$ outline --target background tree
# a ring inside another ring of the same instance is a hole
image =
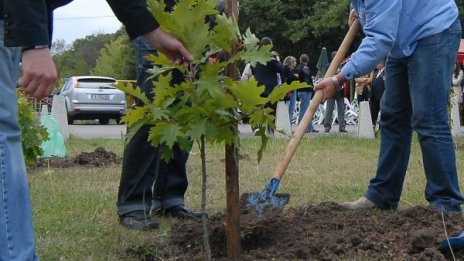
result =
[[[52,45],[52,50],[54,54],[53,58],[59,73],[59,78],[64,78],[75,75],[91,75],[91,69],[95,67],[97,58],[99,57],[101,49],[108,43],[114,39],[114,34],[99,34],[97,35],[90,35],[80,39],[75,40],[71,45],[67,46],[59,41],[54,45]]]
[[[52,56],[59,55],[63,54],[68,48],[68,46],[65,41],[64,39],[59,39],[55,41],[54,41],[51,46],[51,52]]]
[[[322,47],[326,47],[329,53],[337,49],[347,30],[347,20],[349,12],[349,0],[263,0],[259,1],[249,0],[240,0],[240,17],[239,24],[240,30],[245,31],[248,27],[260,38],[267,36],[274,40],[274,50],[280,53],[282,58],[288,55],[298,56],[304,52],[310,56],[310,66],[315,74],[315,67]],[[91,35],[77,40],[68,46],[62,39],[54,42],[52,46],[52,52],[61,79],[73,75],[90,75],[94,73],[107,71],[100,71],[102,67],[116,67],[120,66],[117,61],[121,61],[121,57],[112,53],[123,53],[128,50],[116,50],[119,44],[126,44],[130,46],[129,42],[122,42],[109,45],[112,41],[118,41],[119,37],[127,35],[122,26],[116,33]],[[460,12],[461,22],[464,29],[464,0],[456,0]],[[122,61],[121,69],[113,77],[120,78],[121,70],[128,68],[128,61]],[[357,46],[362,38],[358,38],[357,43],[352,45],[352,52]],[[129,73],[124,79],[132,78]],[[132,58],[132,53],[125,58]],[[107,72],[111,75],[115,72]]]
[[[77,52],[73,50],[68,50],[58,56],[53,56],[58,72],[58,76],[60,79],[69,77],[75,75],[88,75],[90,71],[90,68],[83,58],[76,54]]]
[[[89,35],[84,38],[75,40],[72,46],[77,50],[79,54],[84,60],[91,70],[96,64],[96,60],[99,56],[100,52],[104,47],[104,46],[110,42],[114,39],[114,34],[99,34],[95,35]]]
[[[126,34],[122,34],[112,41],[106,44],[104,48],[100,50],[100,56],[97,58],[95,67],[91,71],[91,75],[99,75],[110,76],[117,79],[135,79],[135,63],[134,52],[131,44],[127,35]]]
[[[314,68],[320,53],[322,47],[326,47],[330,51],[338,49],[338,45],[341,41],[346,33],[347,27],[346,23],[349,12],[349,7],[348,0],[339,1],[339,0],[318,1],[314,0],[287,0],[283,1],[271,0],[256,1],[250,0],[244,0],[240,2],[240,29],[250,28],[260,38],[267,36],[273,40],[275,50],[280,53],[282,58],[288,55],[298,57],[303,53],[309,54],[310,60],[310,67]]]

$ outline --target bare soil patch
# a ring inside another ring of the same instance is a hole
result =
[[[325,202],[319,204],[296,208],[286,208],[282,210],[270,209],[261,214],[242,208],[241,215],[241,230],[242,260],[455,260],[464,260],[464,251],[460,250],[454,251],[454,259],[451,253],[442,253],[437,249],[441,241],[446,238],[446,233],[452,237],[463,231],[463,217],[457,213],[441,213],[436,210],[422,207],[413,207],[395,211],[363,210],[352,211],[341,208],[337,203]],[[148,254],[146,245],[143,253],[131,248],[127,253],[138,256],[142,260],[203,260],[202,251],[203,245],[201,223],[179,220],[172,225],[170,238],[161,242],[159,238],[148,248],[153,250]],[[213,260],[227,260],[225,217],[224,213],[218,213],[209,217],[209,234]]]
[[[114,152],[108,151],[101,147],[97,147],[93,152],[83,152],[73,158],[66,157],[62,158],[56,157],[42,158],[38,160],[33,168],[67,168],[79,166],[96,167],[101,167],[110,166],[114,164],[121,164],[122,160],[121,157],[117,156]]]

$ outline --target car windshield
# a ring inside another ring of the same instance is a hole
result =
[[[80,79],[79,78],[78,83],[79,88],[96,89],[114,89],[116,88],[112,85],[116,83],[116,81],[112,79]]]

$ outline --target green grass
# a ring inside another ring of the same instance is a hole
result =
[[[111,167],[99,168],[77,168],[36,170],[29,173],[38,252],[42,260],[90,260],[138,260],[140,259],[127,253],[127,250],[137,248],[140,253],[147,244],[165,241],[169,232],[170,219],[160,218],[161,226],[159,230],[147,232],[131,231],[119,226],[116,212],[116,201],[121,165],[116,165]],[[291,194],[290,207],[319,203],[325,201],[334,201],[338,202],[355,199],[362,194],[375,171],[379,147],[379,140],[366,140],[342,136],[322,136],[303,139],[284,176],[279,191]],[[272,173],[288,141],[283,139],[271,139],[262,160],[258,165],[256,152],[259,146],[259,139],[242,139],[240,153],[240,193],[261,191]],[[210,214],[225,210],[224,145],[208,145],[207,152],[208,191],[207,210]],[[416,138],[413,143],[412,152],[400,207],[426,204],[423,194],[425,181],[419,145]],[[194,147],[189,158],[188,167],[190,185],[185,198],[187,207],[199,210],[201,202],[201,161],[198,147]],[[71,139],[67,141],[69,157],[74,157],[80,153],[93,151],[97,146],[122,156],[123,146],[122,140],[91,140]],[[457,151],[458,171],[461,187],[463,183],[464,155],[462,148]],[[457,143],[462,147],[464,139],[458,139]]]

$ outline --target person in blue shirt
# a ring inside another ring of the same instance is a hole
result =
[[[459,211],[464,199],[460,191],[457,175],[456,159],[451,132],[448,120],[448,97],[450,92],[452,71],[461,37],[461,29],[458,9],[454,0],[435,0],[431,1],[417,0],[390,0],[386,1],[368,0],[351,0],[353,9],[350,15],[350,23],[357,17],[366,36],[356,52],[352,54],[351,59],[336,76],[327,78],[319,83],[315,89],[324,91],[324,99],[331,98],[344,82],[368,73],[386,56],[385,89],[381,103],[381,143],[376,174],[371,180],[365,194],[355,202],[346,202],[341,205],[351,209],[374,208],[387,209],[397,209],[410,156],[412,132],[417,132],[422,154],[425,173],[427,180],[425,188],[425,199],[435,208],[446,211]]]

